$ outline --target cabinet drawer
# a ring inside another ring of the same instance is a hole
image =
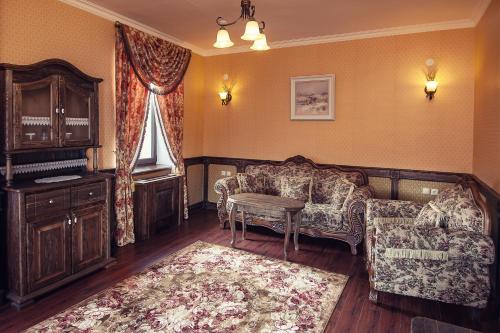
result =
[[[70,189],[59,189],[61,190],[56,190],[32,194],[26,195],[26,217],[29,219],[42,215],[48,215],[62,211],[70,208]]]
[[[86,205],[92,203],[106,200],[106,185],[104,181],[97,183],[75,187],[72,188],[72,205],[73,207]]]

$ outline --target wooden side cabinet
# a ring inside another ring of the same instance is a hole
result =
[[[135,216],[134,220],[136,240],[147,240],[153,234],[172,225],[180,225],[181,222],[182,200],[180,200],[181,192],[181,178],[178,176],[166,176],[148,179],[136,180],[135,184],[134,202]]]
[[[7,297],[15,307],[20,308],[32,302],[34,298],[114,262],[110,255],[110,223],[109,218],[111,198],[111,180],[109,175],[90,174],[82,178],[69,182],[40,185],[29,182],[25,184],[6,188],[9,208],[7,217],[8,291]]]

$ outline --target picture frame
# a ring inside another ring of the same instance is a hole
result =
[[[328,74],[326,75],[303,76],[295,77],[291,77],[291,120],[335,120],[335,74]]]

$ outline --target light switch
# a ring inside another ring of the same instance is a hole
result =
[[[224,170],[221,171],[221,176],[226,176],[226,171]]]
[[[226,171],[226,175],[229,176],[231,176],[232,173],[230,171]]]
[[[439,191],[438,189],[431,189],[431,195],[438,195]]]
[[[425,187],[422,189],[422,194],[424,194],[429,195],[430,193],[430,189]]]

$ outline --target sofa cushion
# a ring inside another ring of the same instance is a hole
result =
[[[242,193],[266,193],[266,176],[263,174],[254,174],[238,173],[236,176],[238,180],[240,191]]]
[[[352,194],[355,188],[355,184],[343,177],[340,177],[336,180],[335,189],[330,203],[334,205],[336,210],[344,210],[344,204],[347,200]]]
[[[280,196],[283,197],[290,198],[303,201],[305,202],[309,201],[311,189],[312,179],[311,177],[294,177],[282,176],[280,180]]]
[[[415,221],[415,226],[428,227],[445,227],[447,224],[448,217],[445,212],[440,209],[432,200],[422,208]]]
[[[329,204],[322,204],[306,203],[305,207],[302,211],[302,218],[301,227],[313,228],[329,232],[343,231],[347,228],[344,224],[342,211],[335,210],[333,205]]]

